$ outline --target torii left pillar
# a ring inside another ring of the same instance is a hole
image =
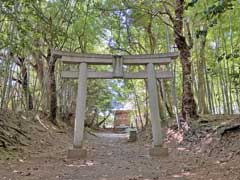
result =
[[[83,148],[84,128],[85,114],[86,105],[87,87],[87,78],[88,74],[87,63],[81,63],[79,67],[78,89],[77,95],[75,119],[74,130],[74,136],[73,147],[68,150],[68,158],[73,159],[81,159],[86,157],[87,156],[87,152],[86,149]]]

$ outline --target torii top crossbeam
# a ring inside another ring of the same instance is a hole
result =
[[[136,79],[147,79],[147,72],[123,72],[123,65],[144,65],[151,64],[166,65],[171,63],[173,59],[177,59],[178,53],[166,53],[150,55],[121,55],[99,54],[85,54],[73,53],[58,51],[52,51],[52,55],[61,58],[61,61],[66,64],[78,64],[85,63],[93,65],[113,65],[113,72],[98,72],[88,71],[88,77],[86,78],[93,79],[109,79],[113,78]],[[156,78],[167,79],[172,78],[172,72],[168,71],[156,71]],[[74,79],[78,78],[78,71],[63,71],[61,75],[62,78],[72,78]]]
[[[172,59],[176,59],[178,57],[178,53],[165,53],[150,55],[151,54],[139,55],[120,55],[100,54],[85,54],[73,53],[58,51],[53,50],[52,52],[53,56],[57,56],[63,58],[60,60],[64,63],[69,64],[78,64],[84,62],[90,64],[100,64],[105,65],[112,64],[115,58],[120,58],[123,60],[123,64],[130,65],[142,65],[150,63],[157,64],[162,64],[162,65],[171,63]]]

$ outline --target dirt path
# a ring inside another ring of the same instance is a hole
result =
[[[232,162],[220,163],[216,160],[197,155],[190,152],[184,148],[177,148],[169,144],[170,153],[169,157],[160,159],[156,158],[152,158],[148,156],[148,151],[151,145],[139,142],[135,143],[127,143],[127,134],[116,134],[100,133],[98,138],[90,136],[86,143],[89,153],[87,160],[82,160],[76,161],[68,160],[65,158],[67,147],[71,144],[51,145],[50,150],[43,150],[31,155],[25,159],[20,159],[16,161],[11,160],[0,163],[0,179],[3,180],[58,180],[185,180],[189,179],[196,180],[200,179],[205,180],[209,179],[216,180],[229,180],[240,179],[240,169]]]

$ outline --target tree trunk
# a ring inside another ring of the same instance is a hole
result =
[[[205,82],[204,76],[205,62],[205,48],[206,42],[207,30],[208,32],[206,25],[204,25],[202,31],[202,35],[200,37],[200,51],[199,55],[200,57],[198,61],[198,71],[197,69],[198,77],[198,83],[199,107],[199,112],[202,114],[209,114],[208,109],[207,107],[205,98],[206,96],[205,91],[206,93]],[[205,73],[207,73],[206,71]]]
[[[109,116],[110,118],[111,112],[110,110],[107,115],[103,118],[103,120],[97,123],[97,127],[100,127],[104,122],[105,124],[106,120],[108,120]]]
[[[161,90],[160,89],[161,87],[159,83],[157,83],[158,95],[159,108],[160,118],[162,121],[166,121],[166,108],[165,108],[163,100],[161,94],[160,96],[161,92],[160,93]]]
[[[44,112],[47,112],[49,106],[48,101],[48,96],[46,96],[47,92],[48,92],[47,89],[48,86],[46,82],[47,77],[43,75],[46,74],[45,70],[46,68],[44,66],[44,62],[40,53],[41,52],[35,52],[31,55],[33,55],[35,62],[35,64],[31,64],[32,66],[35,70],[37,74],[37,77],[39,81],[39,83],[41,90],[41,97],[39,97],[39,106],[41,106]],[[36,43],[35,47],[39,48],[37,43]]]
[[[9,54],[6,58],[5,62],[5,66],[6,66],[4,70],[3,77],[4,75],[3,80],[4,78],[3,85],[3,89],[0,91],[2,92],[1,95],[1,100],[0,109],[3,109],[6,103],[7,97],[6,98],[8,86],[9,83],[8,83],[11,70],[11,66]]]
[[[49,84],[48,91],[49,89],[49,96],[50,112],[49,116],[50,120],[53,124],[57,124],[56,118],[57,112],[57,95],[56,88],[55,71],[55,65],[57,58],[52,56],[51,51],[52,50],[48,49],[48,53],[47,58],[48,66]]]
[[[20,66],[21,70],[22,86],[24,93],[26,104],[28,110],[32,110],[33,108],[33,101],[32,96],[29,90],[29,76],[27,68],[24,62],[26,60],[23,58],[21,59],[19,58],[21,62]]]
[[[174,33],[175,43],[177,47],[180,52],[180,58],[182,66],[182,73],[183,77],[182,84],[183,88],[182,101],[182,115],[184,120],[188,119],[187,118],[187,117],[194,118],[198,117],[196,109],[196,105],[193,94],[192,88],[191,69],[190,52],[190,48],[187,44],[186,38],[184,37],[183,32],[183,22],[184,4],[184,0],[176,0],[175,11],[175,16],[176,16],[174,20]]]
[[[149,107],[148,102],[148,96],[147,85],[147,81],[145,78],[144,83],[146,92],[145,90],[145,115],[144,113],[145,119],[145,125],[146,127],[149,123],[149,115],[148,111]]]
[[[137,111],[138,115],[141,125],[141,129],[143,129],[144,128],[142,116],[141,110],[138,97],[137,94],[135,86],[133,82],[134,81],[131,81],[133,89],[134,95],[135,104],[137,108]]]
[[[168,103],[167,101],[167,97],[166,95],[164,81],[159,79],[158,78],[158,82],[160,89],[159,87],[160,91],[161,98],[163,101],[164,110],[167,112],[168,112],[169,117],[173,118],[172,117],[174,116],[172,110],[172,109]]]

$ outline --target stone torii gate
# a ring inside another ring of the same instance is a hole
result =
[[[87,79],[111,79],[115,78],[132,79],[147,79],[149,99],[150,113],[152,125],[153,143],[153,147],[150,151],[150,155],[155,156],[163,156],[168,154],[168,149],[163,147],[163,140],[162,123],[160,117],[157,84],[157,79],[168,79],[172,78],[172,71],[156,71],[154,65],[167,65],[171,63],[173,59],[176,59],[178,55],[177,53],[169,53],[150,55],[111,55],[89,54],[84,54],[72,53],[57,51],[52,51],[52,55],[58,58],[61,58],[61,61],[66,64],[79,64],[79,71],[63,71],[61,75],[63,79],[64,78],[78,78],[78,88],[76,104],[76,111],[75,118],[74,133],[73,148],[69,149],[68,153],[68,157],[77,159],[81,158],[86,157],[87,151],[83,147],[84,126],[85,116],[86,103],[87,87]],[[113,69],[113,72],[95,72],[88,70],[88,64],[93,65],[112,65]],[[124,72],[123,65],[146,65],[146,71],[142,72]]]

